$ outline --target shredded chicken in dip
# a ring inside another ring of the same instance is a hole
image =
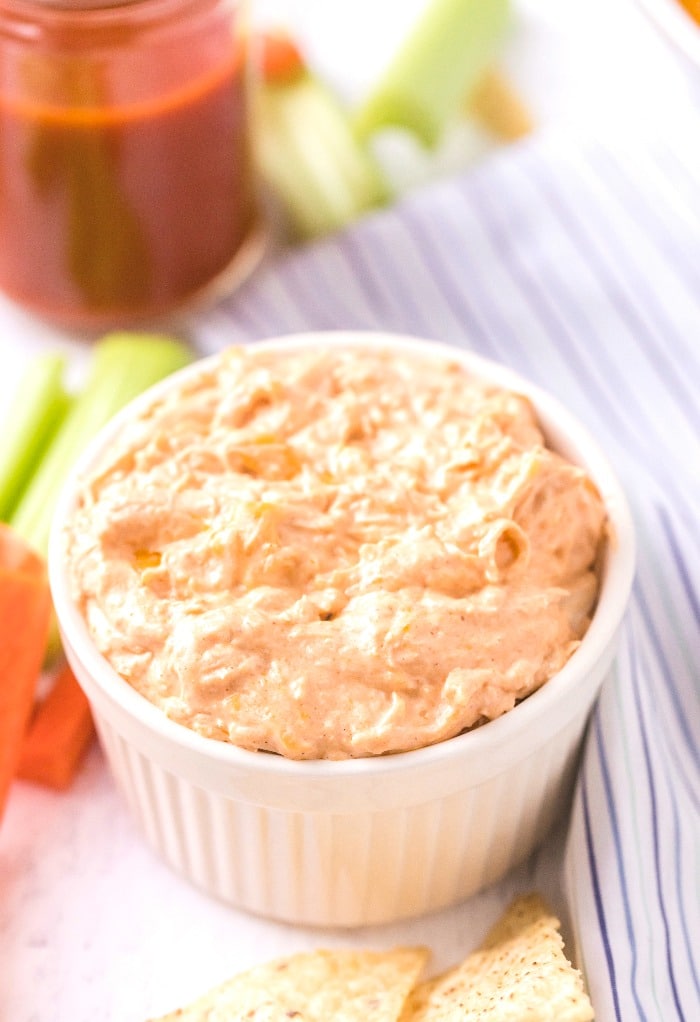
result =
[[[121,676],[174,720],[212,738],[297,759],[364,757],[422,747],[449,738],[510,710],[565,665],[586,630],[597,593],[596,565],[607,521],[600,496],[584,472],[547,448],[527,398],[473,380],[457,362],[362,348],[274,351],[234,348],[209,361],[130,423],[85,484],[65,539],[73,592],[98,648]]]

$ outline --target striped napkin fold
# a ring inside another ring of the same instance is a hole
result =
[[[689,139],[700,138],[700,123],[688,135],[651,142],[627,138],[576,145],[542,137],[502,153],[460,177],[429,186],[341,234],[285,255],[194,325],[197,343],[204,352],[261,337],[311,329],[383,329],[448,341],[508,364],[557,395],[597,434],[627,490],[638,530],[638,573],[616,667],[605,684],[589,727],[561,869],[579,952],[598,1020],[700,1021],[700,519],[700,159],[692,159]]]

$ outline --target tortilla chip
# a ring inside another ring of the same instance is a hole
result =
[[[398,1022],[409,993],[419,977],[429,954],[426,948],[398,948],[388,952],[354,951],[318,951],[299,954],[254,967],[219,986],[190,1006],[162,1017],[159,1022],[281,1022],[328,1022],[333,1019],[337,1022]]]
[[[463,964],[417,987],[409,999],[400,1022],[539,1022],[590,1022],[594,1016],[580,973],[570,965],[563,953],[563,942],[558,929],[559,923],[537,894],[518,898],[489,932],[480,948],[468,957]]]

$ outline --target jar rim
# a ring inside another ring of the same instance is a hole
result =
[[[18,34],[29,35],[39,27],[53,25],[59,27],[80,24],[83,29],[108,27],[118,24],[128,11],[129,24],[141,23],[146,26],[163,24],[177,11],[179,21],[190,16],[195,16],[210,8],[229,5],[239,10],[245,8],[245,0],[0,0],[0,28],[11,26]]]

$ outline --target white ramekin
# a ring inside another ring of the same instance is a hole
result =
[[[331,926],[374,924],[422,914],[455,903],[498,879],[533,850],[567,806],[582,735],[590,709],[612,660],[632,581],[634,561],[633,528],[624,495],[598,445],[556,400],[503,367],[442,343],[390,335],[338,332],[294,336],[262,342],[260,346],[294,348],[323,345],[375,346],[451,358],[484,379],[530,396],[550,445],[589,472],[606,504],[615,535],[605,558],[600,595],[593,621],[577,652],[553,679],[506,715],[471,732],[424,749],[383,757],[344,761],[291,761],[274,755],[247,751],[203,737],[172,721],[128,685],[99,654],[69,594],[60,534],[72,510],[77,482],[137,408],[184,375],[199,371],[202,361],[152,389],[117,416],[96,438],[68,481],[55,518],[50,554],[50,580],[65,652],[90,701],[103,748],[116,781],[152,846],[182,875],[211,894],[251,912],[300,924]]]

